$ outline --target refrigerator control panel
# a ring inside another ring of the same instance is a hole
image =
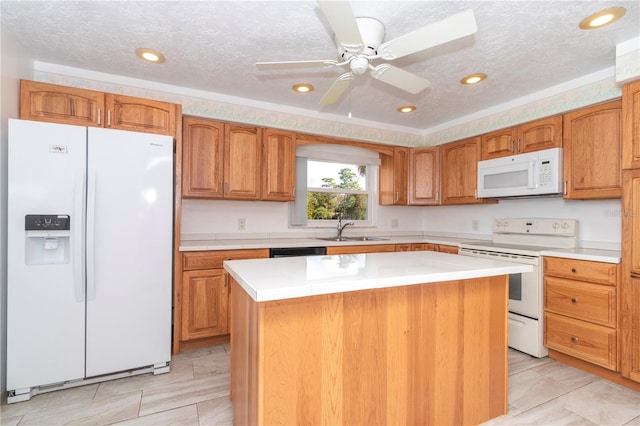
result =
[[[66,230],[70,230],[70,215],[25,215],[25,231],[34,231],[38,230],[43,231]]]

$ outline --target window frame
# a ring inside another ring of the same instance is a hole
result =
[[[356,220],[348,218],[344,218],[344,220],[353,221],[356,227],[372,227],[377,225],[377,209],[375,208],[378,204],[378,185],[379,165],[357,164],[349,161],[339,160],[330,160],[307,157],[307,161],[346,164],[358,166],[363,165],[366,167],[365,176],[367,190],[355,190],[336,188],[318,188],[312,187],[313,192],[367,194],[367,220]],[[338,223],[338,219],[307,219],[306,227],[315,228],[336,227]],[[305,192],[305,198],[310,189],[306,185]]]

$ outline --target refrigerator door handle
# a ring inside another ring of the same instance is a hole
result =
[[[84,292],[85,285],[84,276],[84,247],[83,243],[84,239],[84,228],[82,219],[84,216],[83,208],[84,204],[85,184],[85,174],[84,169],[77,169],[75,177],[73,207],[73,215],[71,219],[72,227],[73,276],[74,282],[74,294],[76,302],[84,302],[85,295]]]
[[[95,269],[95,204],[96,196],[95,192],[96,186],[96,169],[88,169],[88,176],[87,201],[87,221],[86,231],[87,235],[86,242],[86,261],[87,283],[87,300],[95,300],[96,296]]]

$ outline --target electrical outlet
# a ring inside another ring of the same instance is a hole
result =
[[[391,228],[398,228],[399,224],[399,223],[398,219],[395,218],[391,220]]]
[[[472,231],[477,232],[479,231],[479,220],[472,220]]]
[[[245,230],[246,228],[246,219],[244,218],[239,218],[238,221],[238,230]]]

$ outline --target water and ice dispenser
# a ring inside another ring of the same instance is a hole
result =
[[[70,262],[70,215],[25,215],[25,241],[26,253],[25,260],[27,265],[51,264],[66,263]]]

